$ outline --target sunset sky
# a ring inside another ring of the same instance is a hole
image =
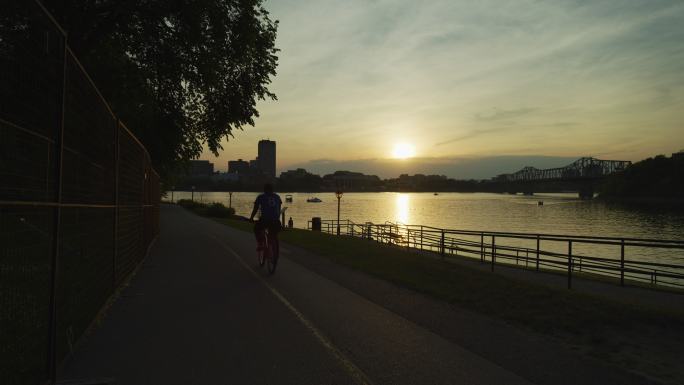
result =
[[[585,155],[607,159],[636,160],[662,153],[669,154],[684,148],[684,1],[522,1],[446,1],[280,0],[265,3],[273,18],[280,21],[277,44],[280,49],[278,73],[271,87],[279,100],[260,103],[257,125],[235,133],[218,159],[206,151],[202,158],[213,161],[217,170],[225,170],[228,159],[254,159],[259,138],[277,140],[279,172],[299,166],[318,172],[347,168],[391,177],[401,172],[434,172],[456,177],[489,177],[491,173],[514,171],[521,164],[551,167]],[[411,158],[394,159],[399,144]],[[465,174],[461,165],[472,165]]]

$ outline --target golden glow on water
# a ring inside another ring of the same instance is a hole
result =
[[[396,198],[396,213],[395,218],[397,218],[397,221],[406,224],[410,223],[409,220],[409,195],[405,194],[399,193]]]

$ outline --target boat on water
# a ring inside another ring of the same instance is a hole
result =
[[[293,202],[293,196],[289,194],[285,196],[285,201],[288,202]]]
[[[312,197],[314,198],[309,198],[308,197],[307,202],[312,203],[317,203],[322,202],[322,200],[316,197]]]

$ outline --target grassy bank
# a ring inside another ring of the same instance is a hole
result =
[[[588,355],[669,383],[684,383],[684,367],[679,363],[684,350],[684,313],[674,313],[615,302],[563,289],[552,288],[462,266],[358,238],[343,237],[295,229],[281,233],[281,241],[303,248],[337,263],[485,315],[505,321],[515,326],[552,337]],[[232,218],[213,218],[219,222],[244,231],[251,231],[252,223]]]

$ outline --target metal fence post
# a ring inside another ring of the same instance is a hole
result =
[[[496,236],[492,235],[492,243],[491,262],[491,271],[494,271],[495,260],[496,252],[495,237]]]
[[[481,262],[483,262],[485,261],[484,250],[484,232],[481,232]]]
[[[536,244],[536,271],[539,271],[539,265],[540,259],[539,261],[540,255],[540,237],[541,236],[537,235]]]
[[[423,246],[424,242],[423,233],[423,225],[421,225],[420,228],[420,248],[422,252],[424,248]]]
[[[56,149],[55,153],[56,157],[55,199],[56,203],[53,221],[53,228],[52,251],[49,306],[48,323],[47,376],[52,385],[56,383],[57,363],[57,296],[60,240],[61,232],[61,212],[63,177],[63,157],[65,121],[67,69],[67,37],[63,34],[62,61],[62,71],[60,99],[61,107],[57,123]]]
[[[406,246],[406,250],[409,251],[410,247],[410,238],[411,232],[410,234],[410,230],[407,226],[406,230],[407,238]]]
[[[625,252],[625,242],[623,238],[621,241],[621,249],[620,270],[620,280],[621,286],[624,286],[624,278]]]
[[[116,288],[117,276],[117,266],[118,240],[119,204],[119,172],[120,150],[120,121],[116,118],[115,135],[115,162],[114,167],[115,171],[114,202],[114,241],[113,248],[114,250],[112,260],[112,292],[114,292]]]
[[[442,257],[444,257],[445,251],[445,237],[444,230],[441,230],[441,234],[440,249],[440,253]]]
[[[568,289],[572,289],[572,240],[568,241],[568,259],[567,266],[568,264],[567,271],[567,285]]]

